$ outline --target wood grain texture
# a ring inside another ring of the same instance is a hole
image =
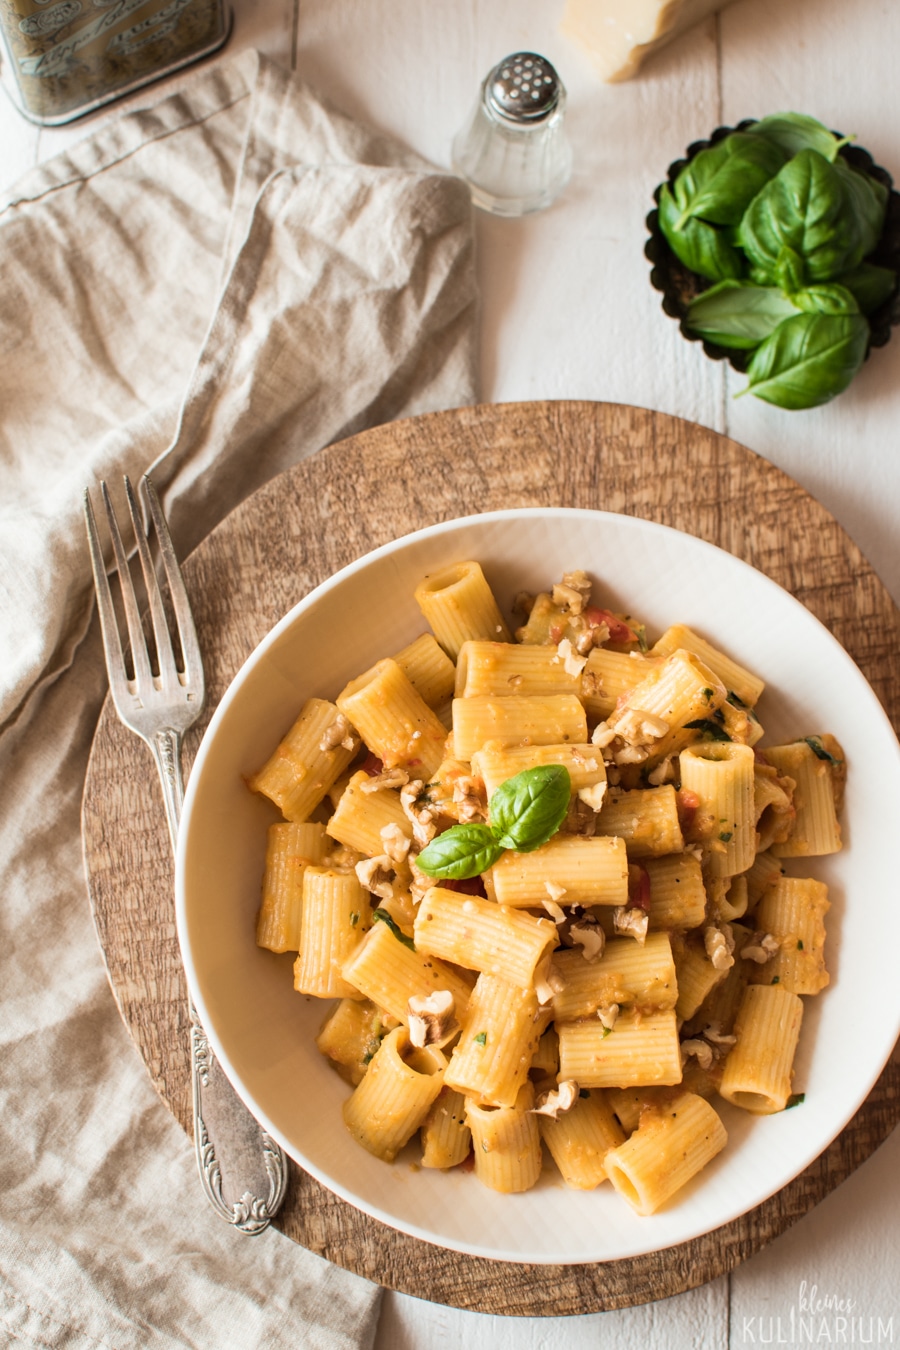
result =
[[[515,506],[570,506],[617,511],[667,524],[717,544],[769,575],[814,612],[854,657],[896,726],[900,725],[900,613],[855,545],[821,506],[779,470],[733,441],[681,419],[621,405],[584,402],[540,402],[459,409],[375,428],[322,451],[274,480],[229,516],[189,558],[184,569],[207,667],[209,700],[204,723],[189,736],[185,760],[190,763],[206,722],[241,663],[278,619],[320,581],[372,548],[442,519]],[[895,1054],[867,1101],[841,1135],[801,1176],[761,1206],[707,1237],[633,1260],[584,1266],[524,1266],[461,1256],[402,1235],[353,1209],[295,1167],[279,1224],[288,1236],[338,1264],[385,1286],[461,1308],[523,1316],[567,1315],[630,1306],[685,1291],[730,1270],[796,1221],[867,1159],[900,1119],[900,1063]],[[118,1005],[161,1096],[187,1131],[190,1127],[186,994],[175,932],[172,867],[160,795],[144,747],[119,724],[108,700],[97,728],[85,789],[83,823],[86,872],[98,933]]]

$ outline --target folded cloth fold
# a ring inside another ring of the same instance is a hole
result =
[[[80,861],[78,808],[91,736],[105,687],[80,506],[84,486],[152,470],[182,556],[245,496],[296,460],[365,426],[472,401],[475,322],[471,211],[464,185],[326,106],[309,88],[253,52],[214,66],[153,107],[124,115],[22,179],[0,204],[0,809],[2,1039],[0,1142],[0,1324],[14,1344],[72,1347],[366,1345],[373,1336],[377,1291],[271,1232],[250,1241],[229,1230],[205,1207],[188,1144],[156,1099],[114,1009],[88,912]]]

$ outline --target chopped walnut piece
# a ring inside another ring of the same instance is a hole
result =
[[[576,616],[581,614],[590,598],[591,590],[591,582],[584,570],[577,570],[572,572],[564,574],[561,582],[553,585],[552,596],[553,605],[565,610]]]
[[[577,1081],[567,1079],[560,1082],[556,1090],[551,1090],[541,1093],[537,1098],[534,1106],[529,1113],[545,1115],[556,1120],[560,1114],[571,1109],[577,1101],[579,1096],[579,1086]]]
[[[646,939],[648,929],[649,915],[646,911],[638,907],[627,908],[621,905],[613,910],[613,926],[616,933],[623,936],[633,936],[642,945]]]
[[[566,888],[550,880],[545,880],[544,885],[546,891],[551,901],[558,902],[566,893]]]
[[[586,914],[570,926],[568,933],[568,945],[572,946],[579,945],[583,948],[582,954],[585,960],[592,963],[598,960],[602,956],[606,943],[605,933],[598,920],[592,915]]]
[[[616,738],[617,732],[609,726],[607,722],[601,721],[594,729],[591,735],[591,743],[603,749],[610,745]]]
[[[584,803],[595,813],[600,810],[607,790],[607,782],[603,780],[589,787],[584,787],[578,790],[577,799]]]
[[[705,929],[704,936],[704,944],[706,952],[714,968],[723,971],[729,969],[734,963],[733,951],[735,943],[731,928],[727,923],[720,927],[710,926]]]
[[[454,1016],[455,1002],[453,994],[447,990],[437,990],[427,996],[410,996],[407,1006],[409,1016],[409,1038],[412,1045],[418,1049],[444,1040],[459,1026]]]
[[[408,854],[411,842],[396,823],[389,823],[381,828],[379,832],[384,847],[384,851],[390,862],[396,865],[402,863]]]
[[[579,655],[568,638],[564,638],[558,643],[556,660],[561,660],[566,673],[574,677],[580,676],[588,659],[583,655]]]
[[[363,854],[349,846],[340,845],[328,855],[322,864],[336,871],[347,872],[355,869],[358,862],[363,859]]]
[[[684,1065],[690,1056],[696,1057],[702,1069],[707,1070],[711,1068],[713,1061],[713,1052],[711,1046],[704,1040],[694,1038],[683,1041],[680,1046],[682,1063]]]
[[[453,783],[452,800],[457,807],[458,818],[461,823],[476,821],[483,821],[487,819],[487,804],[482,792],[483,785],[481,780],[473,775],[463,775]]]
[[[390,858],[386,855],[380,855],[357,862],[354,870],[361,885],[372,893],[385,900],[393,898],[392,870]]]
[[[404,787],[409,781],[409,774],[401,768],[394,767],[372,776],[360,785],[362,791],[366,793],[373,793],[383,790]]]
[[[418,855],[410,852],[407,857],[407,863],[409,867],[411,876],[410,887],[411,898],[414,904],[418,905],[429,890],[437,884],[434,878],[423,872],[416,865],[416,859]]]
[[[647,780],[650,785],[655,786],[660,786],[670,780],[674,780],[676,776],[673,761],[675,756],[669,755],[664,758],[658,765],[647,774]]]
[[[597,1010],[597,1017],[606,1030],[611,1031],[614,1029],[620,1010],[619,1003],[613,1003],[600,1006]]]
[[[414,840],[423,848],[433,839],[438,828],[434,822],[434,812],[426,805],[420,805],[418,800],[424,789],[424,783],[420,780],[414,780],[406,784],[401,790],[400,797],[403,810],[412,823]]]
[[[752,960],[759,964],[764,964],[776,956],[780,949],[780,944],[777,938],[769,933],[762,934],[756,933],[742,949],[740,954],[742,959]]]
[[[547,955],[539,965],[534,975],[534,989],[539,1005],[544,1006],[552,1000],[554,994],[561,992],[565,987],[565,982],[551,958]]]
[[[718,1022],[713,1022],[702,1031],[702,1036],[714,1046],[714,1050],[719,1054],[725,1054],[737,1041],[736,1035],[723,1033]]]
[[[358,749],[361,740],[352,725],[344,714],[339,712],[334,720],[325,730],[319,743],[319,751],[326,752],[336,749],[339,745],[349,751]]]
[[[554,921],[558,925],[566,921],[566,915],[562,908],[552,899],[543,899],[541,902],[542,906]]]

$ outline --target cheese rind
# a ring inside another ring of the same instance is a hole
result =
[[[729,0],[568,0],[561,24],[562,33],[584,48],[602,79],[609,82],[620,82],[633,77],[648,56],[709,15],[725,7]]]

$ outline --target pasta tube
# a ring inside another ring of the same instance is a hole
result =
[[[449,566],[423,579],[415,589],[414,597],[439,642],[454,662],[464,642],[472,639],[511,642],[511,635],[503,619],[492,591],[479,564],[473,560]]]
[[[335,705],[315,697],[307,701],[293,726],[261,769],[246,780],[251,790],[266,795],[277,805],[287,820],[303,823],[325,796],[329,788],[345,770],[359,749],[359,738]]]
[[[769,1114],[785,1109],[791,1092],[792,1070],[803,1014],[803,1005],[800,998],[777,985],[750,985],[745,989],[734,1027],[737,1042],[726,1059],[719,1092],[724,1099],[755,1114]]]
[[[443,760],[447,729],[416,691],[396,661],[387,657],[349,683],[337,698],[337,706],[358,730],[366,744],[388,766],[408,769],[412,777],[427,779]]]
[[[521,1192],[531,1188],[539,1178],[542,1164],[540,1137],[536,1117],[531,1113],[534,1097],[532,1085],[527,1081],[520,1090],[514,1107],[495,1107],[479,1104],[472,1098],[466,1098],[466,1118],[471,1130],[476,1175],[483,1184],[494,1190],[507,1194]]]
[[[684,1091],[667,1101],[662,1100],[648,1107],[642,1112],[638,1128],[629,1139],[606,1155],[606,1171],[613,1185],[640,1215],[648,1215],[655,1212],[712,1160],[728,1141],[725,1128],[715,1110],[703,1098]]]
[[[371,1062],[367,1073],[343,1107],[344,1122],[356,1141],[377,1157],[391,1163],[400,1150],[420,1127],[441,1090],[446,1060],[443,1054],[433,1047],[412,1049],[406,1027],[398,1027],[385,1038]]]

